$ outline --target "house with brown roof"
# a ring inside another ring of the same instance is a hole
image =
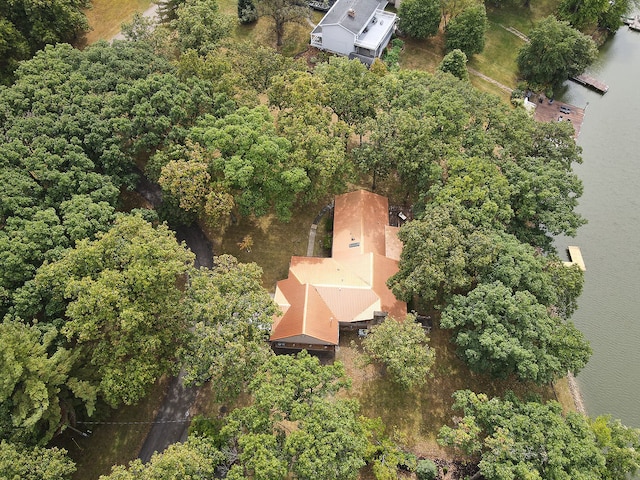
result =
[[[367,326],[376,318],[383,318],[387,315],[400,320],[407,315],[407,304],[396,299],[386,285],[387,279],[398,271],[398,263],[402,246],[397,236],[398,227],[389,226],[389,208],[387,198],[364,190],[360,190],[335,197],[332,258],[292,257],[287,278],[277,283],[275,298],[283,313],[274,320],[270,341],[275,348],[333,351],[339,342],[339,332],[341,328],[362,328]]]

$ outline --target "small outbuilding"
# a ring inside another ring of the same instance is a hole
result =
[[[395,29],[397,18],[395,14],[384,10],[388,0],[337,0],[320,22],[311,33],[311,45],[319,49],[327,51],[352,58],[357,58],[369,65],[373,64],[374,59],[380,56],[388,44]]]

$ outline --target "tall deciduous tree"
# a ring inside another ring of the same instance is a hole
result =
[[[599,472],[600,476],[603,480],[614,480],[628,477],[629,475],[634,476],[640,469],[640,429],[627,427],[618,420],[613,419],[608,416],[600,416],[591,421],[591,427],[596,437],[596,442],[599,448],[603,451],[606,461],[605,468]]]
[[[362,342],[362,347],[367,361],[382,365],[390,375],[391,379],[405,389],[424,385],[428,378],[430,370],[435,360],[435,353],[428,345],[429,339],[420,324],[416,322],[415,316],[409,315],[402,321],[398,321],[392,318],[386,318],[382,324],[373,326],[369,334]]]
[[[242,214],[265,215],[272,207],[280,218],[286,220],[290,218],[293,205],[298,196],[309,187],[310,181],[305,170],[296,164],[291,156],[292,144],[285,138],[276,134],[273,119],[266,106],[249,109],[243,107],[236,112],[219,119],[209,117],[200,122],[200,125],[192,130],[192,138],[212,152],[220,152],[209,162],[214,184],[212,188],[232,194]]]
[[[435,35],[438,31],[441,19],[440,0],[405,0],[400,5],[398,12],[400,18],[398,26],[402,32],[414,38],[423,39]]]
[[[33,54],[47,44],[54,44],[60,42],[70,42],[80,34],[90,29],[83,10],[90,6],[90,0],[54,0],[43,2],[32,0],[0,0],[0,62],[0,80],[8,80],[16,66],[16,61],[26,58],[27,54]]]
[[[573,325],[548,312],[547,307],[537,302],[536,298],[527,291],[514,292],[498,281],[490,284],[480,284],[468,294],[455,296],[442,313],[441,327],[454,330],[454,342],[458,347],[458,353],[473,371],[484,373],[500,378],[516,375],[519,379],[544,384],[566,375],[567,371],[579,372],[586,364],[591,353],[589,345],[580,331]]]
[[[467,55],[459,49],[455,49],[448,53],[447,53],[439,65],[437,70],[450,73],[461,80],[469,80],[469,75],[467,69]]]
[[[595,480],[603,478],[600,473],[605,467],[606,457],[596,443],[596,438],[585,416],[571,411],[565,417],[558,402],[541,403],[520,401],[512,394],[503,399],[495,398],[465,390],[455,392],[454,408],[463,410],[464,416],[454,428],[446,426],[441,429],[438,440],[443,444],[456,446],[469,454],[476,453],[482,457],[478,467],[484,478],[503,480],[518,478],[527,479],[574,479]]]
[[[380,102],[380,89],[378,88],[379,80],[377,76],[370,72],[362,62],[341,57],[332,57],[329,62],[318,65],[314,71],[314,75],[318,75],[323,81],[327,89],[327,101],[328,105],[340,119],[356,129],[367,119],[376,118],[376,109]]]
[[[538,23],[529,35],[530,41],[522,47],[518,54],[517,62],[521,75],[528,81],[534,85],[556,87],[570,77],[581,74],[587,66],[595,60],[597,53],[596,45],[592,39],[574,29],[566,22],[556,20],[554,16],[549,16]]]
[[[220,12],[217,0],[187,0],[176,8],[176,19],[171,21],[171,25],[178,33],[178,43],[183,52],[189,49],[196,49],[200,54],[205,54],[214,49],[218,43],[232,32],[235,22],[234,18]]]
[[[177,350],[186,339],[187,323],[179,304],[182,292],[179,287],[195,257],[175,240],[173,233],[164,225],[154,228],[140,217],[124,216],[117,219],[112,229],[94,241],[82,240],[58,261],[43,266],[34,279],[31,293],[41,300],[45,315],[66,318],[62,331],[80,357],[74,370],[80,379],[98,388],[99,396],[112,406],[136,403],[159,376],[173,369]]]
[[[62,398],[69,392],[70,379],[69,375],[74,359],[70,351],[55,345],[58,333],[53,326],[43,327],[29,326],[19,321],[6,319],[0,326],[0,375],[3,380],[0,387],[0,403],[2,404],[0,420],[0,436],[5,439],[26,444],[46,443],[61,426],[63,415],[61,405]],[[2,444],[3,449],[9,446]]]
[[[567,21],[574,27],[582,31],[590,27],[599,27],[614,32],[622,25],[621,17],[629,13],[635,2],[628,0],[605,1],[601,0],[562,0],[558,7],[558,15],[559,19]]]
[[[358,402],[329,398],[348,383],[341,363],[323,366],[316,359],[304,351],[296,356],[275,356],[260,368],[250,386],[254,404],[231,413],[221,435],[229,440],[227,448],[235,452],[240,461],[231,467],[227,478],[239,479],[254,475],[258,478],[270,479],[283,478],[289,472],[299,478],[311,478],[323,480],[343,480],[356,478],[359,470],[365,464],[364,457],[368,443],[364,424],[357,418]]]
[[[304,21],[310,14],[310,10],[306,2],[298,0],[257,0],[256,3],[259,15],[271,18],[274,23],[274,28],[276,36],[276,44],[278,48],[282,46],[286,23]]]
[[[461,214],[458,207],[444,206],[435,206],[426,210],[422,220],[414,220],[403,225],[398,234],[403,246],[398,273],[389,278],[387,283],[398,298],[408,301],[417,296],[430,303],[443,304],[454,292],[471,290],[475,277],[493,261],[492,244],[493,240],[487,232],[478,229]]]
[[[485,42],[485,35],[488,25],[486,10],[483,4],[478,4],[468,7],[446,24],[445,33],[446,51],[450,51],[458,49],[465,53],[469,57],[484,50]]]
[[[277,312],[277,308],[260,283],[262,271],[256,264],[240,264],[234,257],[224,255],[215,258],[212,270],[202,269],[191,275],[184,303],[185,315],[194,326],[192,339],[181,351],[180,355],[186,371],[185,382],[200,385],[207,381],[212,381],[212,389],[217,398],[224,400],[236,396],[257,371],[273,354],[267,342],[273,315]]]
[[[40,447],[28,448],[7,442],[3,438],[0,442],[0,478],[7,479],[34,480],[69,480],[76,469],[75,465],[66,455],[66,450],[55,448],[48,449]]]

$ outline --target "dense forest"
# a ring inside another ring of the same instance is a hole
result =
[[[350,382],[340,362],[325,366],[304,351],[296,356],[275,356],[267,343],[271,320],[277,309],[261,282],[260,263],[242,264],[227,252],[217,252],[212,268],[194,268],[194,256],[167,225],[197,223],[222,233],[233,219],[271,215],[286,223],[295,212],[358,186],[394,185],[393,195],[412,205],[414,218],[399,230],[404,247],[399,272],[387,281],[395,295],[422,310],[439,311],[439,328],[449,331],[458,355],[475,374],[543,385],[583,368],[590,357],[589,343],[570,321],[582,289],[582,271],[563,265],[552,246],[553,235],[574,235],[585,220],[574,211],[583,188],[571,166],[581,161],[570,124],[534,122],[526,112],[478,90],[450,73],[403,70],[377,61],[370,70],[358,62],[329,56],[312,67],[264,46],[229,40],[231,20],[220,13],[212,0],[202,0],[176,7],[169,24],[154,31],[141,20],[128,28],[128,41],[99,42],[80,51],[67,44],[29,44],[35,56],[11,67],[11,83],[0,88],[0,359],[0,478],[69,479],[75,467],[62,449],[46,447],[54,436],[83,420],[104,418],[114,409],[142,401],[159,378],[184,368],[189,385],[215,384],[215,398],[226,402],[243,394],[252,401],[220,418],[196,421],[187,443],[175,445],[149,463],[115,467],[109,478],[350,479],[367,466],[378,479],[397,478],[401,469],[431,479],[432,462],[418,459],[391,436],[379,419],[361,416],[358,403],[344,394]],[[592,419],[577,413],[564,414],[557,403],[507,394],[501,398],[467,390],[456,393],[451,423],[439,431],[439,442],[473,463],[486,479],[619,479],[640,467],[640,433],[606,416]],[[422,387],[437,359],[411,317],[374,330],[364,347],[369,361],[384,364],[403,394]],[[123,194],[134,191],[141,175],[160,185],[164,202],[158,211],[127,207]],[[403,339],[412,351],[393,351],[385,337]],[[3,37],[19,34],[2,19]],[[199,35],[202,19],[207,18],[208,33]],[[26,59],[27,44],[14,43]],[[72,31],[85,27],[76,19]]]

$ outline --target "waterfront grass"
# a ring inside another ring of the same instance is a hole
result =
[[[456,453],[452,449],[441,447],[437,442],[437,433],[443,425],[452,425],[452,417],[456,415],[461,416],[462,412],[452,410],[453,399],[452,394],[457,390],[470,389],[477,393],[485,393],[490,396],[503,396],[506,391],[512,391],[522,399],[535,395],[544,401],[555,400],[556,396],[552,387],[520,382],[513,378],[505,380],[497,380],[485,375],[473,374],[455,354],[455,347],[451,341],[449,331],[435,328],[430,335],[430,346],[435,350],[436,362],[432,370],[433,375],[422,388],[406,392],[400,389],[384,375],[382,371],[370,365],[363,368],[356,348],[360,341],[354,332],[341,332],[340,348],[336,355],[336,359],[344,363],[348,375],[354,384],[346,396],[359,400],[362,414],[368,417],[380,417],[387,428],[387,432],[402,446],[416,455],[435,458],[455,459]]]

